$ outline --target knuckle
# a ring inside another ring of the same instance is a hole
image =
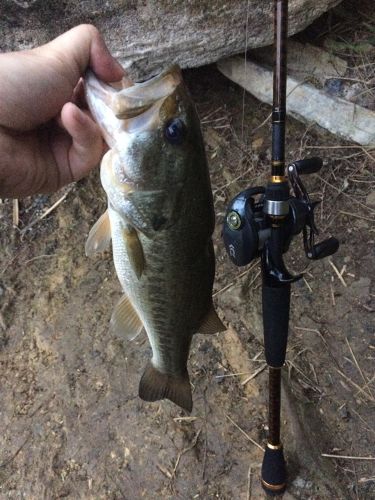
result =
[[[97,38],[101,36],[99,31],[94,25],[90,24],[82,24],[77,27],[77,28],[81,30],[91,39],[93,39]]]

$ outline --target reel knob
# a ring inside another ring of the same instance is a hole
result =
[[[292,172],[294,166],[296,170],[298,175],[303,175],[316,173],[322,168],[323,164],[323,160],[318,157],[314,157],[305,159],[298,160],[289,165],[288,170]]]
[[[339,246],[339,242],[335,237],[331,237],[321,242],[314,245],[310,248],[308,250],[306,253],[307,258],[313,260],[317,260],[334,254],[338,250]]]

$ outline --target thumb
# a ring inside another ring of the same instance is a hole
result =
[[[71,141],[64,144],[68,149],[63,155],[61,150],[55,157],[60,173],[62,184],[73,181],[77,181],[86,175],[95,167],[99,164],[104,150],[104,145],[98,125],[85,113],[73,103],[68,103],[64,105],[61,114],[61,124],[71,137]]]

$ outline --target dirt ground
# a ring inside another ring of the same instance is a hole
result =
[[[139,378],[151,352],[146,337],[129,344],[108,334],[109,315],[121,292],[109,252],[91,260],[85,257],[84,244],[90,228],[107,206],[97,170],[90,177],[51,196],[40,196],[20,201],[19,228],[12,227],[12,200],[5,200],[0,207],[0,234],[2,251],[0,257],[0,423],[0,498],[144,499],[264,499],[258,478],[267,431],[267,376],[262,347],[259,265],[238,269],[229,262],[220,236],[225,208],[232,196],[246,187],[263,184],[270,167],[270,107],[258,102],[211,67],[186,72],[185,76],[201,117],[209,161],[217,220],[215,239],[217,266],[214,296],[218,310],[229,327],[227,334],[194,338],[189,364],[193,388],[194,409],[190,417],[170,402],[144,403],[137,396]],[[304,278],[293,286],[290,338],[284,375],[283,438],[289,473],[289,489],[283,498],[320,499],[375,499],[375,380],[374,375],[375,341],[374,335],[375,283],[374,255],[375,219],[374,151],[344,142],[312,125],[308,126],[289,119],[287,139],[288,160],[320,154],[326,161],[323,170],[305,181],[314,199],[322,201],[316,217],[322,236],[336,235],[342,246],[330,260],[307,263],[298,237],[288,257],[288,265],[294,272],[305,271]],[[304,34],[318,44],[326,31],[345,39],[350,19],[327,16]],[[361,66],[361,55],[341,49],[353,65]],[[57,201],[62,201],[45,218],[39,217]],[[336,459],[322,454],[342,455],[354,458]]]

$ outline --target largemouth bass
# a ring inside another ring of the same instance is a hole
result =
[[[108,209],[91,230],[86,245],[86,255],[104,250],[112,240],[114,264],[125,295],[114,309],[110,324],[111,331],[133,339],[144,327],[152,348],[152,357],[140,380],[139,395],[144,401],[154,401],[167,398],[188,411],[192,410],[192,398],[187,363],[192,336],[196,333],[215,333],[225,328],[212,307],[212,290],[214,275],[214,254],[212,240],[214,225],[213,203],[207,164],[199,120],[193,103],[185,87],[179,67],[175,67],[146,82],[121,88],[110,86],[100,81],[90,71],[85,78],[85,94],[91,112],[97,122],[110,149],[104,156],[101,165],[101,181],[108,198]]]

